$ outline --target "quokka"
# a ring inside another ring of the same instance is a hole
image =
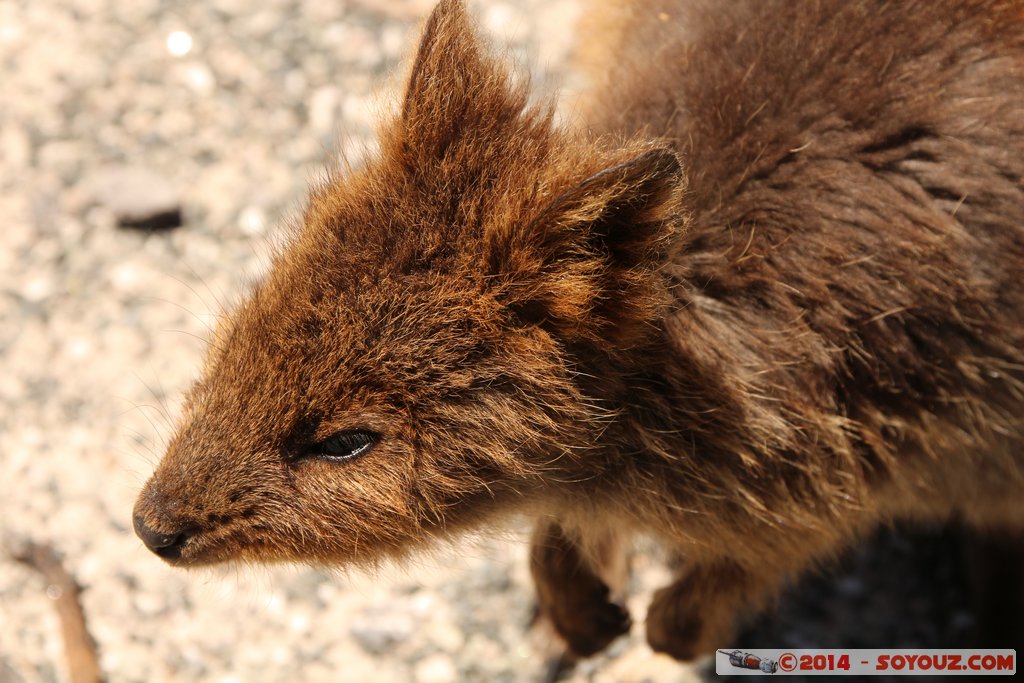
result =
[[[737,0],[726,3],[672,0],[610,2],[592,17],[580,57],[594,84],[577,109],[581,122],[557,123],[550,103],[530,104],[527,89],[482,43],[459,0],[442,0],[426,23],[399,109],[379,126],[379,152],[361,168],[315,187],[297,233],[276,257],[268,276],[221,325],[168,450],[136,503],[134,528],[150,550],[177,567],[235,561],[371,564],[516,513],[537,518],[531,565],[541,609],[577,656],[596,653],[631,626],[627,611],[610,599],[607,577],[633,535],[652,535],[680,560],[677,580],[656,594],[645,623],[651,647],[684,660],[728,642],[738,608],[764,604],[785,582],[893,520],[959,520],[985,531],[1017,534],[1024,520],[1024,15],[1021,3],[996,0]]]

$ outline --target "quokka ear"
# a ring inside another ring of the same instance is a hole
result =
[[[586,337],[622,344],[632,343],[637,335],[650,330],[650,324],[666,301],[667,290],[658,271],[664,262],[676,235],[682,230],[686,219],[681,207],[685,180],[677,155],[668,148],[655,148],[599,171],[559,194],[526,225],[524,232],[499,249],[505,256],[505,281],[513,284],[508,306],[522,322],[542,325],[563,338]]]
[[[595,173],[554,199],[532,222],[528,230],[538,236],[549,235],[557,239],[567,231],[579,233],[594,252],[608,254],[614,266],[628,268],[638,267],[672,231],[671,221],[678,213],[683,181],[682,169],[676,154],[670,149],[654,148],[638,156]]]
[[[462,0],[441,0],[426,22],[405,93],[401,117],[404,144],[417,158],[428,163],[443,158],[450,148],[467,139],[486,140],[519,116],[527,101],[525,87],[513,87],[508,69],[488,54],[487,49],[478,36]]]

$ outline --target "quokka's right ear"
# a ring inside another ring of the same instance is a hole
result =
[[[513,86],[508,68],[492,57],[479,37],[462,0],[442,0],[435,8],[426,22],[405,93],[400,120],[402,144],[411,155],[410,161],[432,165],[464,144],[478,144],[491,138],[517,118],[527,102],[526,88]]]

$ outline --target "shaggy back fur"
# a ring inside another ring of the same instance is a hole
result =
[[[629,626],[601,578],[619,536],[652,533],[687,559],[679,581],[657,595],[648,619],[648,638],[657,649],[685,658],[725,642],[736,604],[762,602],[785,580],[891,518],[963,518],[980,525],[1024,524],[1024,55],[1024,12],[1013,2],[756,1],[713,3],[679,0],[613,2],[591,22],[592,44],[616,46],[603,55],[585,54],[596,80],[579,128],[555,126],[549,105],[528,106],[527,92],[480,43],[459,1],[443,0],[427,22],[401,107],[380,129],[380,153],[363,168],[314,189],[299,232],[276,259],[270,275],[223,324],[167,454],[136,504],[136,529],[153,551],[182,567],[234,559],[358,563],[393,556],[498,515],[524,511],[541,519],[532,561],[542,607],[576,654],[595,652]]]

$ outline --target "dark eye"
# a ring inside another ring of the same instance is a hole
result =
[[[377,442],[378,436],[372,432],[361,430],[351,430],[337,433],[326,439],[312,445],[307,452],[308,456],[336,460],[348,460],[364,454]]]

